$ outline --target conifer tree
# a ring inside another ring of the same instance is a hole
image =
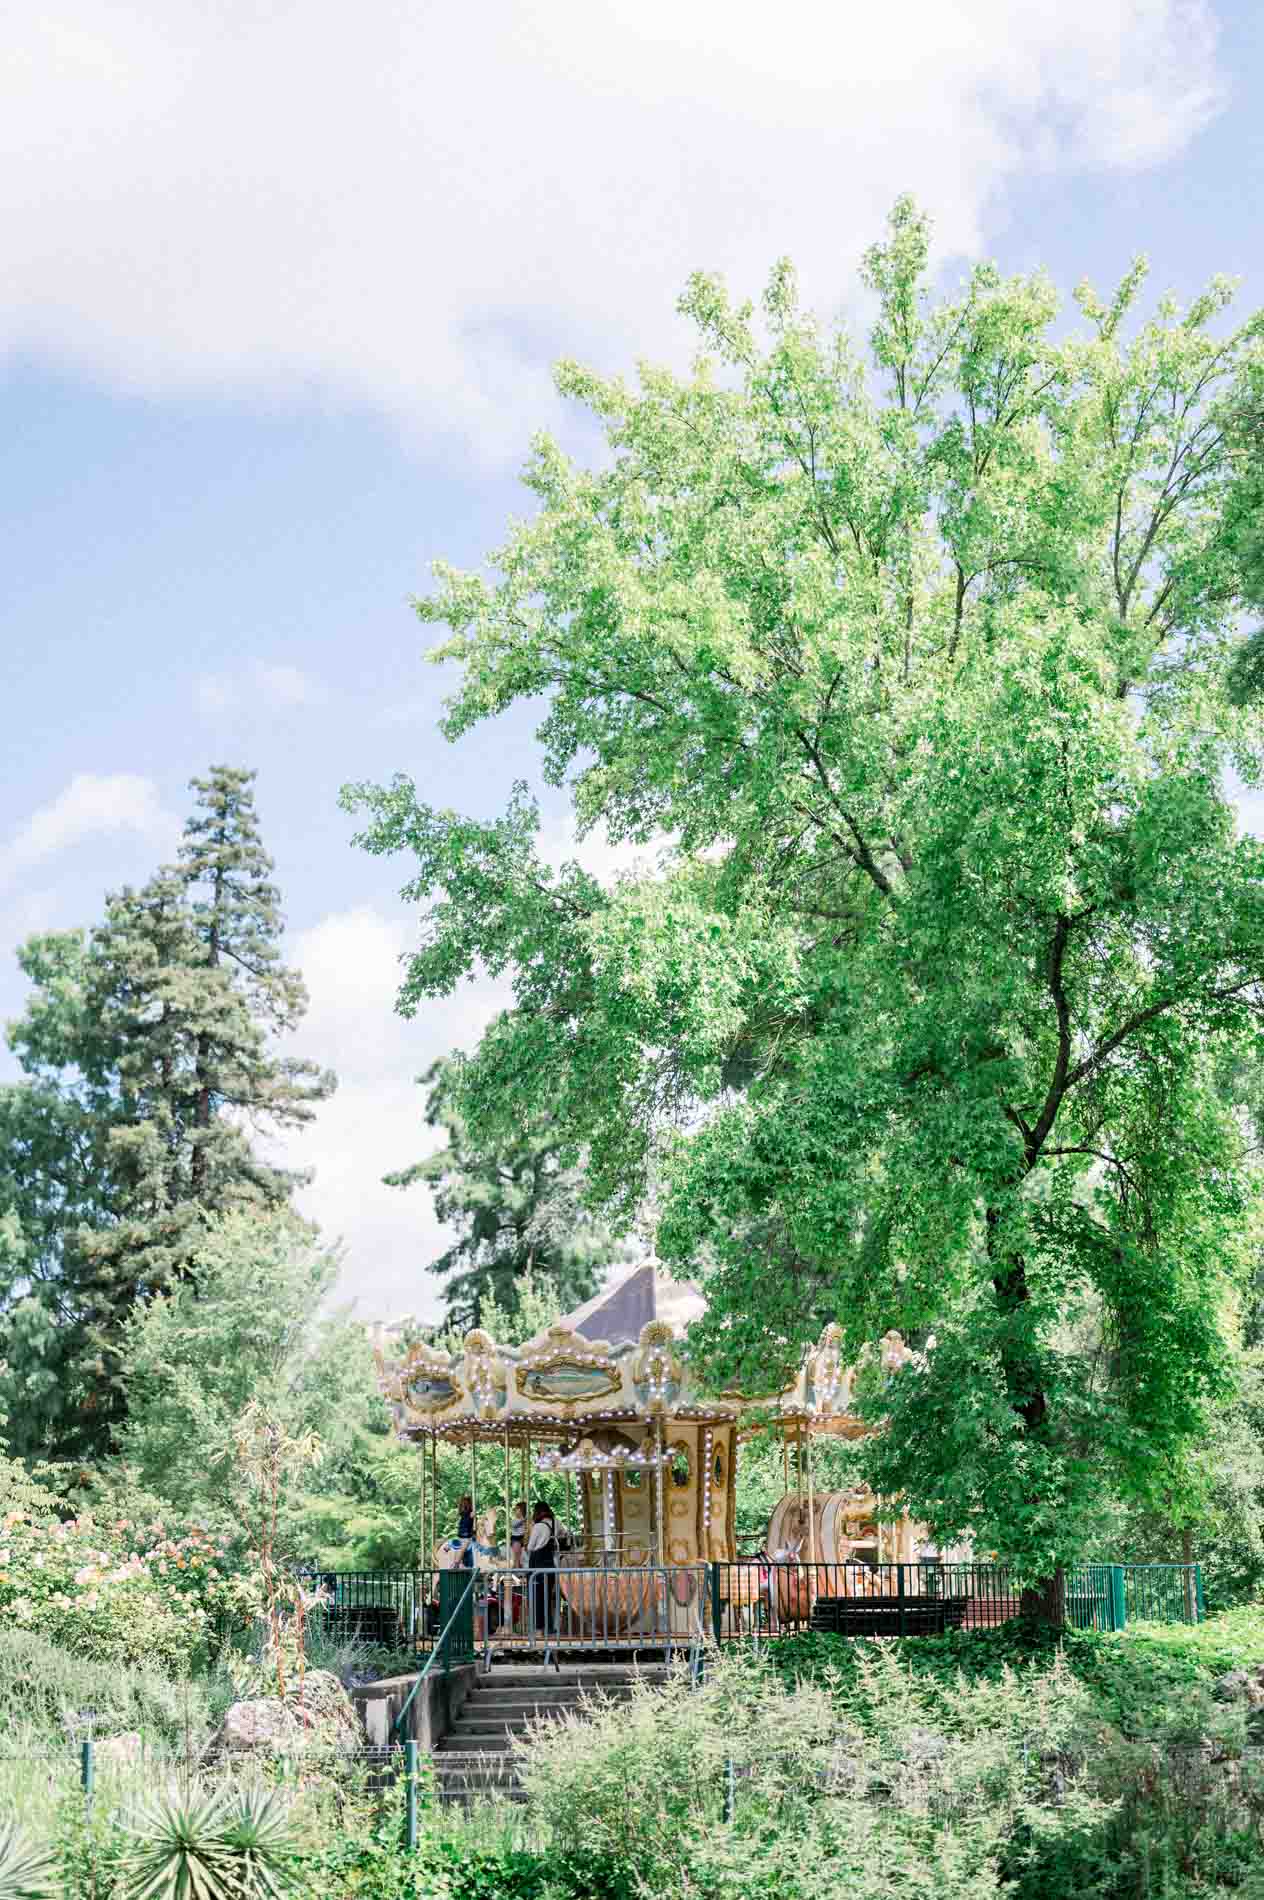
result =
[[[522,1113],[514,1134],[481,1138],[465,1117],[460,1100],[460,1055],[434,1063],[421,1079],[427,1087],[426,1124],[447,1134],[444,1145],[417,1164],[384,1178],[391,1185],[408,1186],[421,1181],[430,1186],[438,1219],[456,1228],[456,1239],[428,1269],[443,1280],[447,1323],[460,1329],[489,1324],[488,1313],[517,1314],[524,1287],[530,1299],[535,1276],[545,1276],[562,1311],[594,1295],[607,1268],[625,1256],[607,1226],[583,1206],[579,1171],[567,1166],[559,1133],[548,1112]]]
[[[332,1088],[334,1078],[277,1050],[274,1036],[297,1025],[307,1001],[300,976],[279,964],[280,904],[259,838],[250,774],[221,767],[192,785],[199,798],[175,867],[164,867],[139,891],[128,889],[108,898],[105,918],[89,935],[46,938],[25,959],[37,993],[9,1038],[28,1079],[5,1092],[0,1108],[3,1177],[20,1232],[21,1255],[0,1287],[0,1347],[19,1449],[80,1455],[110,1448],[127,1409],[117,1342],[135,1305],[187,1278],[208,1217],[238,1206],[280,1210],[303,1177],[268,1164],[251,1145],[251,1130],[298,1127]],[[93,1193],[76,1203],[48,1172],[52,1158],[63,1174],[83,1151],[91,1154]]]

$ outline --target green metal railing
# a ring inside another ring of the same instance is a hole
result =
[[[319,1588],[323,1599],[316,1614],[332,1637],[354,1637],[390,1650],[425,1649],[435,1637],[440,1622],[436,1610],[442,1572],[433,1569],[407,1572],[331,1571],[304,1564],[298,1573],[306,1583]]]
[[[423,1667],[414,1682],[392,1725],[392,1737],[397,1739],[402,1733],[405,1719],[414,1699],[442,1655],[445,1674],[453,1665],[471,1661],[474,1656],[474,1628],[473,1595],[480,1578],[479,1571],[458,1570],[440,1573],[440,1631]]]
[[[1203,1620],[1206,1615],[1200,1565],[1177,1565],[1165,1563],[1123,1565],[1126,1615],[1128,1621],[1142,1620],[1191,1623]]]
[[[912,1636],[997,1627],[1022,1613],[1022,1587],[1004,1565],[938,1562],[871,1566],[741,1561],[663,1567],[606,1566],[589,1572],[563,1568],[554,1580],[557,1608],[549,1617],[550,1640],[562,1648],[593,1649],[681,1645],[681,1634],[668,1603],[695,1604],[695,1620],[714,1643],[814,1630],[849,1636]],[[337,1626],[396,1647],[430,1651],[429,1669],[441,1655],[445,1668],[473,1657],[478,1590],[508,1589],[505,1575],[463,1570],[413,1573],[319,1573],[328,1603],[323,1614]],[[1201,1570],[1197,1564],[1088,1564],[1069,1566],[1065,1573],[1065,1615],[1070,1627],[1115,1632],[1135,1620],[1196,1623],[1205,1615]],[[530,1640],[499,1596],[491,1607],[483,1605],[485,1647]],[[639,1614],[628,1620],[633,1597]]]

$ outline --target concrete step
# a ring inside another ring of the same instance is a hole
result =
[[[470,1710],[467,1705],[454,1721],[449,1732],[524,1732],[528,1723],[537,1720],[558,1720],[570,1712],[563,1709],[545,1707],[508,1711],[494,1711]]]
[[[513,1801],[525,1800],[512,1758],[502,1755],[466,1755],[445,1758],[441,1754],[435,1757],[436,1790],[441,1801],[447,1804],[469,1805],[471,1801],[492,1796]]]
[[[543,1695],[538,1690],[533,1696],[529,1689],[507,1689],[495,1695],[468,1695],[461,1707],[485,1716],[523,1716],[551,1708],[594,1708],[605,1702],[626,1702],[626,1695],[612,1695],[601,1688],[586,1692],[579,1688],[570,1695]]]
[[[625,1663],[553,1667],[520,1663],[494,1665],[490,1672],[477,1678],[451,1729],[438,1743],[432,1757],[439,1794],[445,1802],[468,1805],[471,1800],[493,1794],[512,1800],[522,1800],[512,1742],[532,1719],[583,1713],[585,1706],[600,1701],[627,1702],[635,1681],[663,1681],[668,1671],[660,1665],[641,1668]]]
[[[552,1687],[556,1689],[588,1689],[599,1683],[661,1682],[668,1672],[662,1668],[635,1668],[627,1663],[588,1664],[582,1668],[547,1668],[541,1663],[493,1663],[486,1675],[476,1679],[479,1689],[508,1682],[511,1687]]]

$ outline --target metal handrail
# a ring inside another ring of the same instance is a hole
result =
[[[416,1695],[447,1643],[458,1617],[471,1595],[480,1576],[479,1571],[472,1571],[465,1589],[450,1613],[427,1659],[392,1724],[392,1734],[396,1737],[400,1733],[404,1719]]]

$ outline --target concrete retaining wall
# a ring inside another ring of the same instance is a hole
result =
[[[415,1739],[427,1753],[447,1733],[470,1692],[476,1673],[475,1663],[457,1666],[444,1673],[440,1664],[421,1685],[409,1709],[404,1734],[399,1740]],[[352,1701],[364,1725],[368,1744],[382,1747],[392,1741],[394,1723],[418,1677],[414,1674],[384,1679],[351,1691]]]

